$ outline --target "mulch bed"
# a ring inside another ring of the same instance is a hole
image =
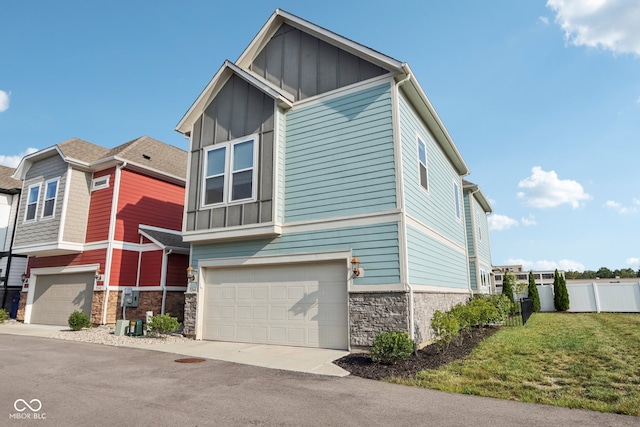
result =
[[[483,340],[497,332],[498,327],[489,327],[481,329],[473,329],[471,337],[465,335],[462,345],[458,346],[452,343],[445,353],[439,352],[435,343],[424,347],[404,361],[400,361],[393,364],[374,363],[367,353],[353,353],[333,362],[353,375],[359,377],[378,380],[394,376],[395,377],[410,378],[420,371],[428,369],[435,369],[456,360],[465,358]]]

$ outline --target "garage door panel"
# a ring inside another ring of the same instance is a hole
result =
[[[292,267],[258,266],[213,269],[205,275],[208,279],[203,296],[204,303],[203,338],[205,339],[344,349],[348,348],[347,291],[345,265],[329,262],[298,265]],[[222,307],[234,316],[221,319],[213,314]],[[232,299],[219,297],[231,295],[236,296]],[[226,292],[231,288],[235,292]]]
[[[74,311],[78,310],[90,316],[93,293],[94,272],[88,273],[62,274],[58,275],[39,275],[34,286],[30,322],[36,324],[67,325],[69,315]]]

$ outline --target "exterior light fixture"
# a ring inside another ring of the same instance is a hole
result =
[[[95,273],[95,278],[96,282],[102,282],[104,281],[104,277],[100,269],[98,268]]]
[[[352,272],[355,277],[359,277],[362,273],[363,272],[361,268],[360,267],[360,262],[358,258],[354,256],[351,261]]]
[[[28,274],[24,273],[21,275],[21,279],[23,283],[25,283],[27,279],[27,275]]]
[[[186,269],[187,277],[188,282],[194,282],[198,279],[196,279],[196,274],[194,269],[191,265]]]

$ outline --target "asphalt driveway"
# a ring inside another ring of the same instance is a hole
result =
[[[374,426],[429,425],[442,426],[640,426],[640,418],[450,394],[377,382],[353,377],[338,378],[270,369],[213,360],[193,364],[175,363],[176,354],[24,336],[0,335],[0,425],[83,426],[87,425],[130,426],[194,426],[221,425],[300,426],[304,425],[341,426],[361,425]]]

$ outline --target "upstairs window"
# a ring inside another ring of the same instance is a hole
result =
[[[92,183],[91,191],[98,190],[104,188],[108,188],[109,186],[109,181],[110,175],[104,175],[106,176],[96,177],[98,178],[93,178]]]
[[[203,198],[202,205],[207,206],[226,203],[232,203],[255,199],[256,187],[256,178],[257,136],[246,139],[239,140],[224,144],[219,144],[206,150],[204,162]]]
[[[477,237],[478,241],[482,241],[482,233],[481,220],[481,216],[479,212],[476,212],[476,220],[475,218],[477,233]]]
[[[429,191],[428,182],[427,154],[427,149],[426,145],[419,136],[417,139],[418,148],[419,170],[419,176],[420,184],[425,190]]]
[[[453,184],[454,195],[455,209],[455,214],[457,219],[460,220],[462,215],[461,212],[460,193],[459,186],[455,181]]]
[[[38,201],[39,200],[40,184],[37,184],[29,186],[27,197],[27,202],[25,214],[25,221],[31,221],[35,220],[36,216]]]
[[[59,180],[58,178],[50,180],[45,183],[45,193],[44,204],[42,214],[42,218],[46,218],[53,217],[55,209],[57,194]]]

